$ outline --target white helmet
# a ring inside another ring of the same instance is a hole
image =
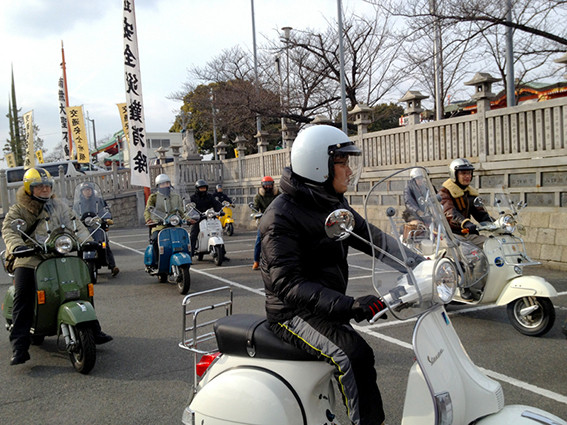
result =
[[[360,156],[361,152],[344,132],[335,127],[327,125],[316,125],[305,129],[301,131],[293,143],[291,151],[291,168],[294,173],[314,183],[323,183],[332,177],[333,163],[333,157],[336,155],[347,155]]]
[[[166,182],[170,182],[171,184],[171,180],[167,174],[159,174],[155,179],[155,186],[157,187],[161,184]]]
[[[426,176],[425,175],[425,173],[423,169],[421,168],[412,168],[410,172],[410,178],[413,179]]]
[[[450,178],[453,182],[457,182],[457,173],[460,171],[474,171],[474,167],[469,160],[463,158],[459,158],[452,161],[449,166],[449,174]]]

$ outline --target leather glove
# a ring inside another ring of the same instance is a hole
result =
[[[373,295],[367,295],[355,299],[355,300],[351,308],[353,318],[357,323],[365,320],[369,320],[373,317],[379,312],[386,308],[386,305],[377,297]]]
[[[477,234],[478,235],[479,233],[475,224],[470,221],[468,221],[464,224],[463,229],[467,231],[463,233],[473,234]]]
[[[113,225],[114,223],[112,219],[106,219],[106,224],[109,225]]]
[[[81,247],[82,250],[85,251],[92,251],[97,250],[98,246],[98,243],[93,241],[88,241],[84,243],[83,243]]]
[[[13,251],[14,253],[28,250],[31,248],[25,245],[21,245],[23,246],[17,246]]]

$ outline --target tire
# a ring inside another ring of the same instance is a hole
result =
[[[31,345],[38,346],[42,345],[44,341],[45,337],[46,336],[40,335],[32,335],[34,334],[30,335],[31,339]]]
[[[221,266],[224,259],[223,246],[216,245],[213,249],[213,260],[215,265],[220,266]]]
[[[88,267],[89,273],[91,280],[92,283],[95,284],[97,283],[97,277],[98,273],[96,263],[95,261],[87,261],[87,265]]]
[[[234,232],[234,228],[233,223],[228,223],[226,228],[226,232],[228,236],[232,236]]]
[[[177,284],[178,290],[180,294],[185,295],[189,292],[191,282],[189,265],[184,265],[179,267],[179,274],[177,278]]]
[[[96,346],[94,340],[93,328],[89,327],[79,327],[81,328],[74,327],[75,336],[77,337],[77,343],[76,345],[69,354],[72,363],[75,370],[82,374],[88,374],[93,368],[96,362]]]
[[[158,281],[161,283],[167,283],[168,281],[168,274],[166,273],[159,273],[158,276]]]
[[[507,305],[507,311],[508,317],[513,327],[521,333],[528,336],[541,336],[547,333],[553,327],[555,320],[555,310],[553,304],[549,298],[537,297],[524,297],[513,301]],[[520,311],[524,308],[529,307],[537,304],[539,308],[530,314],[525,316],[520,315]]]

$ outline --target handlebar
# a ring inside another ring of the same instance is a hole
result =
[[[39,247],[29,247],[26,249],[20,250],[12,252],[12,255],[17,258],[22,258],[31,256],[35,254],[39,251]]]

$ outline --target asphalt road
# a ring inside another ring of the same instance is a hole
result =
[[[96,310],[104,330],[114,336],[114,341],[97,348],[97,362],[92,372],[86,377],[75,372],[66,354],[58,352],[55,337],[47,338],[42,346],[30,348],[31,360],[21,366],[9,366],[10,350],[7,331],[0,341],[0,424],[179,424],[188,397],[192,374],[192,356],[177,346],[181,336],[181,296],[173,285],[159,283],[143,271],[142,254],[147,242],[147,229],[112,230],[110,236],[121,273],[114,279],[104,270],[95,288]],[[562,295],[555,299],[557,321],[550,333],[541,338],[532,338],[521,335],[508,323],[505,308],[448,306],[453,323],[472,360],[490,376],[502,383],[507,404],[524,404],[538,407],[567,419],[567,341],[559,330],[567,315],[567,281],[562,273],[535,267],[525,273],[545,275]],[[234,312],[263,312],[262,282],[259,272],[251,270],[255,232],[237,230],[234,236],[225,238],[228,255],[232,260],[217,268],[209,256],[194,264],[191,270],[191,293],[230,284],[234,291]],[[413,353],[410,347],[413,322],[401,322],[390,319],[377,325],[359,327],[375,350],[379,384],[384,400],[388,424],[400,424],[408,372],[413,360]],[[369,262],[363,254],[353,252],[348,259],[351,266],[351,282],[349,292],[353,295],[370,293]],[[0,270],[0,295],[2,299],[10,283],[10,277]],[[337,406],[340,423],[347,424],[342,407]]]

